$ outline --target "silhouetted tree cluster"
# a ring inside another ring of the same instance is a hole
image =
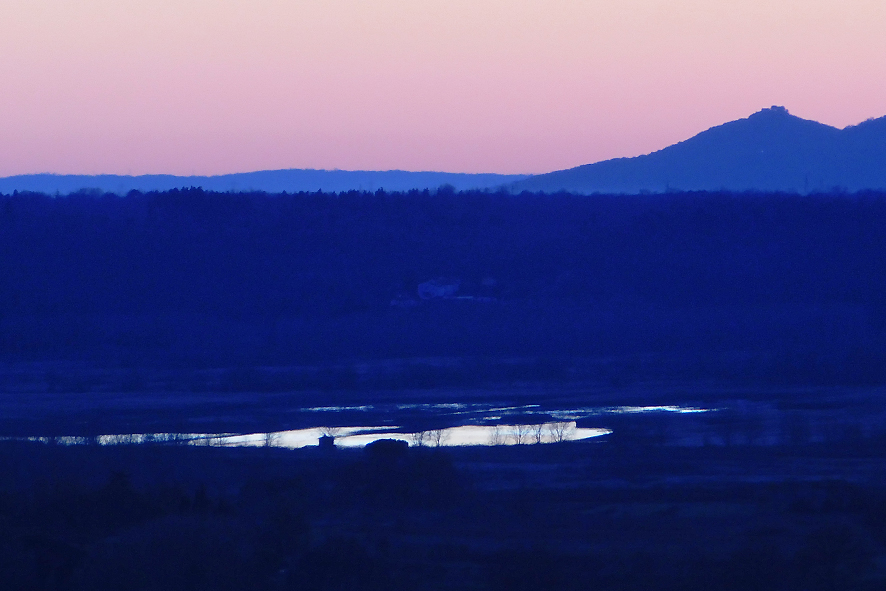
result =
[[[193,189],[122,196],[82,193],[59,198],[29,193],[0,197],[0,354],[5,359],[86,358],[112,364],[163,363],[222,365],[282,365],[306,361],[439,355],[543,355],[548,357],[666,351],[765,351],[792,355],[769,361],[771,380],[795,381],[797,374],[821,381],[882,380],[886,348],[886,300],[881,289],[886,279],[886,195],[876,193],[819,195],[696,193],[637,196],[591,196],[463,192],[248,194],[214,193]],[[458,279],[458,297],[423,300],[416,295],[419,283],[442,277]]]

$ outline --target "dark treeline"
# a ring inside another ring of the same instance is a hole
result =
[[[278,365],[419,356],[509,356],[573,358],[646,353],[686,354],[752,352],[799,374],[828,362],[834,374],[880,381],[886,347],[886,193],[796,195],[776,194],[685,193],[637,196],[591,196],[439,191],[388,193],[227,194],[192,189],[122,196],[81,193],[63,197],[29,194],[0,196],[0,352],[4,360],[88,359],[111,365],[157,363]],[[460,286],[454,298],[419,299],[418,284],[440,277]]]

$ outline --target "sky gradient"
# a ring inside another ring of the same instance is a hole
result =
[[[0,176],[42,172],[81,174],[213,174],[285,168],[438,170],[456,172],[540,173],[615,157],[647,153],[770,105],[783,105],[798,116],[841,127],[886,114],[886,2],[875,0],[134,0],[2,0],[0,10]]]

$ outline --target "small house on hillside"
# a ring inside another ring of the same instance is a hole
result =
[[[456,279],[437,278],[422,283],[418,285],[418,295],[423,300],[437,299],[454,297],[458,291],[460,286],[460,280]]]

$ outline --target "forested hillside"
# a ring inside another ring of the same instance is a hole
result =
[[[190,364],[215,366],[350,362],[354,360],[435,356],[466,357],[594,358],[613,355],[665,354],[691,360],[715,354],[786,360],[795,373],[828,371],[833,379],[881,380],[886,339],[886,193],[816,195],[692,193],[645,196],[593,196],[464,192],[250,194],[213,193],[195,189],[121,196],[80,193],[63,197],[23,194],[0,196],[0,354],[5,361],[80,360],[112,366]],[[449,297],[419,298],[418,285],[434,280],[458,287]]]

